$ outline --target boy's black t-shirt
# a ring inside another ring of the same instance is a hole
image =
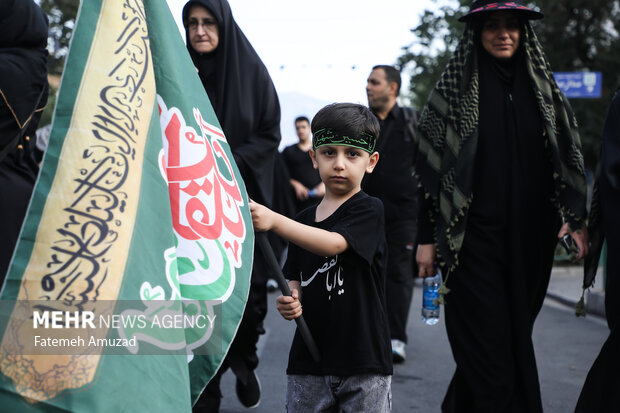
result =
[[[348,242],[349,248],[338,256],[320,257],[291,243],[284,271],[288,279],[301,281],[303,314],[319,350],[321,357],[320,363],[314,362],[300,334],[296,331],[290,351],[287,374],[302,374],[347,376],[359,374],[392,374],[392,356],[386,311],[384,290],[386,263],[386,245],[384,233],[384,213],[381,201],[360,191],[340,206],[331,216],[320,222],[315,222],[316,206],[305,209],[295,218],[301,223],[341,234]]]

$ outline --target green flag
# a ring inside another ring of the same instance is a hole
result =
[[[226,140],[165,1],[159,0],[87,0],[81,4],[57,102],[50,141],[1,296],[3,318],[0,325],[0,406],[7,411],[187,411],[220,365],[238,327],[248,295],[254,241],[246,191]],[[66,341],[79,335],[88,341],[69,349]],[[182,325],[162,323],[183,316]],[[187,319],[209,321],[187,324]],[[88,345],[89,338],[99,345]],[[126,323],[131,318],[139,323]]]

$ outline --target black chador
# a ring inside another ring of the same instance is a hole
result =
[[[247,188],[248,193],[252,199],[267,206],[271,205],[274,190],[273,183],[274,158],[281,138],[280,131],[280,109],[278,97],[274,86],[265,66],[233,18],[230,7],[225,0],[196,0],[187,3],[183,12],[184,20],[192,3],[201,4],[213,13],[219,24],[219,44],[214,52],[201,54],[196,52],[187,40],[187,46],[193,61],[230,146]]]
[[[0,153],[10,145],[9,153],[0,160],[0,224],[1,228],[0,245],[0,287],[2,285],[19,233],[38,172],[38,164],[43,154],[36,149],[36,129],[43,109],[47,101],[47,45],[48,23],[45,14],[32,0],[0,1],[0,25],[1,29],[0,44]],[[20,130],[24,130],[18,141],[14,140]]]
[[[457,269],[450,279],[450,292],[446,298],[446,325],[458,367],[444,402],[444,412],[468,411],[461,390],[465,385],[478,401],[487,400],[489,404],[479,411],[511,411],[509,405],[519,411],[538,412],[542,410],[534,351],[531,336],[534,321],[542,305],[549,279],[560,222],[550,200],[553,186],[551,163],[544,145],[542,118],[526,70],[522,52],[505,62],[493,58],[480,46],[478,50],[480,75],[479,138],[473,176],[473,199],[469,212],[466,233]],[[495,394],[498,385],[515,393]],[[482,343],[476,337],[486,337]]]
[[[251,45],[234,20],[230,7],[226,0],[193,0],[184,5],[183,20],[187,23],[192,5],[200,5],[208,10],[217,21],[219,31],[217,49],[208,53],[199,53],[191,47],[189,31],[186,26],[187,47],[219,121],[245,184],[249,197],[262,204],[271,206],[274,195],[274,175],[275,157],[280,140],[280,107],[275,88],[264,65]],[[266,277],[267,273],[265,259],[255,249],[250,291],[243,318],[223,364],[202,394],[194,409],[199,412],[207,407],[215,411],[222,396],[219,387],[220,377],[229,366],[237,376],[237,388],[249,388],[258,362],[256,345],[260,334],[264,333],[263,322],[267,309]],[[203,389],[192,389],[193,397]]]

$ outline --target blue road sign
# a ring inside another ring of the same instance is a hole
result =
[[[559,87],[568,98],[600,98],[602,93],[602,76],[601,72],[555,72],[554,75],[556,81]]]

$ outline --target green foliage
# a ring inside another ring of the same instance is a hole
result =
[[[42,9],[47,14],[49,21],[49,31],[48,48],[50,52],[48,63],[48,72],[51,74],[61,74],[64,66],[64,61],[68,51],[76,16],[79,6],[79,0],[39,0],[38,2]]]
[[[404,54],[398,59],[398,63],[405,72],[409,72],[411,76],[410,85],[410,96],[413,106],[420,110],[425,104],[428,96],[438,80],[444,68],[447,64],[459,40],[464,27],[463,23],[456,21],[468,8],[469,1],[465,0],[456,1],[452,0],[447,5],[443,5],[436,11],[425,10],[420,17],[420,25],[410,30],[416,38],[410,45],[404,48]],[[433,0],[437,4],[437,0]]]
[[[57,90],[54,86],[50,84],[49,89],[48,100],[38,125],[39,128],[51,123],[56,102],[57,94]]]
[[[620,84],[620,38],[616,29],[620,26],[620,5],[618,0],[540,0],[540,6],[546,17],[537,24],[535,28],[553,69],[557,71],[602,71],[603,81],[602,99],[571,99],[571,103],[579,124],[586,165],[594,171],[598,158],[603,126],[609,104],[615,90]]]
[[[532,23],[554,71],[600,71],[603,75],[603,94],[601,99],[570,99],[579,123],[583,148],[587,167],[593,170],[597,162],[604,120],[613,93],[620,84],[620,39],[617,29],[620,25],[620,0],[540,0],[535,3],[545,15],[545,19]],[[451,0],[434,13],[426,9],[419,25],[411,30],[415,37],[414,41],[406,47],[398,62],[404,70],[411,74],[410,96],[415,107],[422,109],[430,92],[438,80],[456,45],[465,25],[456,19],[468,10],[471,0]]]

